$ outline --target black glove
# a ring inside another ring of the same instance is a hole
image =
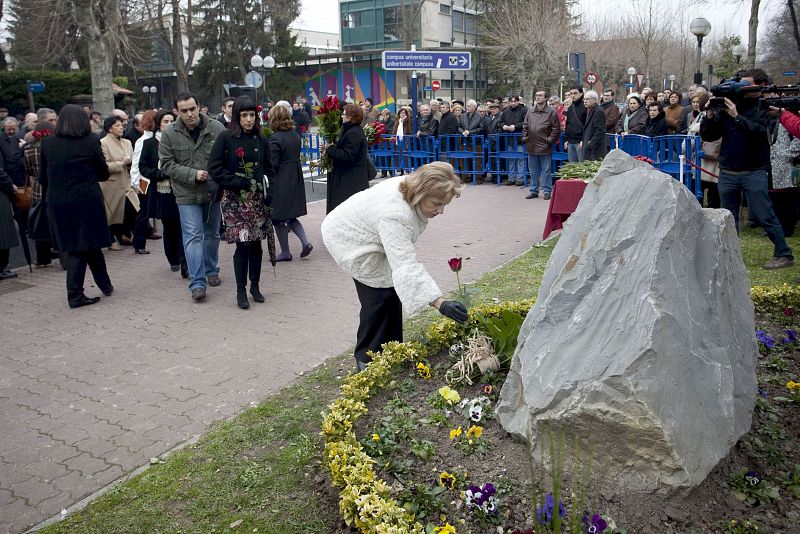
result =
[[[464,323],[468,317],[467,310],[463,304],[457,301],[448,300],[441,303],[439,307],[439,312],[443,315],[460,323]]]
[[[273,201],[273,197],[270,190],[269,189],[265,192],[264,197],[264,202],[265,206],[269,207],[271,206]]]

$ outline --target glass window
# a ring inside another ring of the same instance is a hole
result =
[[[447,15],[451,15],[451,6],[446,4],[440,4],[439,13]]]
[[[400,31],[400,24],[402,17],[399,7],[388,7],[383,9],[384,39],[387,41],[397,41],[401,40]]]
[[[344,13],[341,20],[342,28],[352,28],[359,27],[363,24],[361,18],[362,12],[354,12],[352,13]]]
[[[451,43],[449,42],[443,42],[443,41],[439,43],[439,47],[442,48],[447,48],[451,47]]]
[[[460,11],[454,11],[452,14],[452,29],[455,31],[463,31],[464,17],[464,13]]]
[[[465,18],[466,32],[473,34],[476,32],[476,19],[475,15],[469,14],[465,14]]]

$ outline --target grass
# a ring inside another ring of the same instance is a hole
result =
[[[81,511],[40,531],[47,534],[63,533],[198,532],[208,533],[230,531],[268,533],[316,533],[336,531],[340,522],[321,463],[320,414],[336,396],[342,378],[352,367],[352,354],[347,352],[331,360],[256,406],[227,421],[217,423],[194,444],[169,456],[140,475],[118,485]],[[478,290],[472,298],[474,304],[531,297],[536,294],[552,249],[552,245],[535,248],[470,284]],[[748,230],[742,233],[742,251],[752,284],[774,285],[792,281],[800,275],[797,268],[765,272],[760,266],[772,257],[772,244],[756,230]],[[421,336],[429,324],[441,317],[434,310],[428,310],[409,319],[404,327],[408,339]],[[800,252],[800,238],[789,238],[790,246]]]

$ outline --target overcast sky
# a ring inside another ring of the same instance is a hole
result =
[[[696,13],[691,13],[695,17],[704,17],[709,20],[712,26],[712,35],[724,30],[724,35],[739,34],[746,45],[750,0],[739,2],[735,0],[708,0],[704,5],[692,8]],[[292,25],[299,28],[337,33],[339,23],[338,2],[333,0],[302,0],[301,16]],[[636,6],[636,1],[605,0],[601,2],[594,0],[579,0],[579,12],[590,16],[597,14],[613,16],[618,13],[620,17],[626,12]],[[781,0],[763,0],[760,15],[761,36],[769,18],[780,11]],[[668,11],[672,5],[669,0],[660,3]]]

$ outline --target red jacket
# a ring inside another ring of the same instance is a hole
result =
[[[781,114],[780,121],[786,130],[792,135],[796,137],[800,137],[800,116],[796,113],[790,112],[784,110]]]

